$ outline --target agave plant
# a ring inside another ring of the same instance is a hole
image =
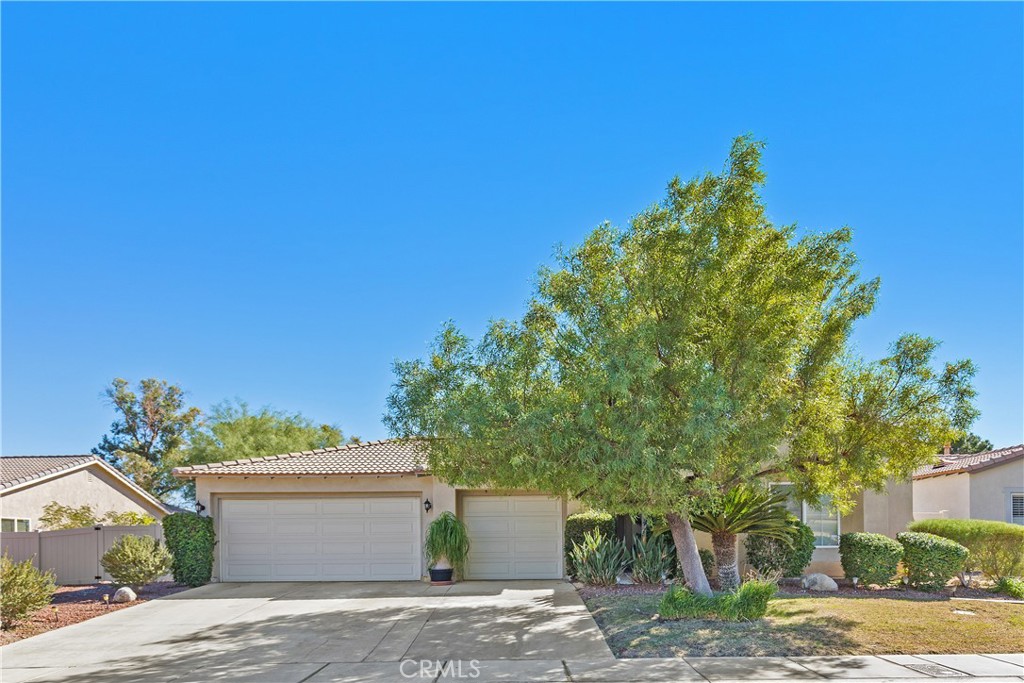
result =
[[[694,529],[711,534],[719,583],[722,590],[732,590],[741,583],[737,563],[738,534],[759,535],[791,543],[792,529],[785,503],[788,494],[781,492],[774,493],[764,488],[745,485],[730,489],[719,499],[702,511],[691,513],[691,523]]]
[[[620,573],[624,570],[626,563],[625,549],[620,539],[604,536],[598,528],[593,531],[585,533],[582,543],[574,543],[570,555],[575,577],[578,581],[589,585],[608,586],[615,584]]]
[[[635,536],[631,553],[632,573],[634,581],[643,584],[660,584],[672,570],[676,560],[675,556],[666,540],[666,535],[662,533],[644,534]]]

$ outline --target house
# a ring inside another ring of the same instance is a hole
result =
[[[77,507],[88,504],[99,515],[109,512],[136,512],[160,519],[168,513],[166,506],[104,461],[92,455],[73,455],[69,456],[0,456],[0,531],[36,531],[45,506],[54,501],[64,505]]]
[[[967,455],[943,454],[938,463],[920,468],[913,476],[914,520],[938,518],[981,519],[1024,524],[1024,444],[1002,449]]]
[[[815,549],[805,573],[819,572],[835,577],[843,577],[839,553],[839,537],[841,533],[856,532],[878,533],[891,537],[904,530],[913,519],[913,491],[911,482],[890,480],[882,493],[869,490],[861,491],[855,498],[853,507],[847,515],[841,515],[830,506],[830,500],[826,497],[814,505],[790,497],[786,505],[793,514],[812,529],[815,537]],[[789,483],[773,483],[771,488],[785,490],[793,488]]]
[[[452,511],[465,522],[472,543],[465,574],[467,579],[555,579],[564,577],[562,537],[567,502],[538,493],[455,489],[431,475],[415,443],[385,439],[333,448],[178,468],[175,477],[195,479],[197,502],[204,513],[213,517],[218,542],[215,548],[214,578],[223,581],[349,581],[420,580],[427,572],[422,547],[427,526],[442,512]]]

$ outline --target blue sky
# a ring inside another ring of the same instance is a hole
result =
[[[3,4],[2,11],[2,446],[5,454],[86,452],[114,418],[100,394],[113,377],[160,377],[182,385],[200,408],[232,396],[300,412],[368,439],[387,436],[380,420],[394,359],[420,356],[443,320],[452,318],[474,335],[492,318],[521,313],[537,268],[550,261],[556,243],[574,244],[605,218],[619,223],[660,197],[669,178],[720,169],[734,135],[750,131],[768,142],[766,199],[772,219],[813,229],[852,225],[864,273],[884,282],[876,313],[856,330],[860,350],[876,357],[903,331],[940,337],[943,358],[972,357],[980,367],[978,432],[1002,446],[1022,442],[1024,108],[1020,4],[517,4]]]

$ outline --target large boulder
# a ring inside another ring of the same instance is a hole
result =
[[[135,601],[137,597],[136,593],[129,587],[125,586],[118,589],[114,594],[111,601],[114,603],[125,603]]]
[[[801,584],[804,588],[812,591],[825,592],[834,592],[838,591],[838,586],[835,580],[825,574],[819,573],[815,573],[803,577]]]

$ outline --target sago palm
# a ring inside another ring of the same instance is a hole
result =
[[[760,535],[790,542],[792,531],[788,512],[784,505],[788,495],[784,492],[774,493],[764,487],[739,486],[729,490],[717,501],[702,511],[696,511],[691,514],[691,523],[694,529],[711,534],[717,569],[717,575],[722,589],[731,590],[740,584],[737,560],[738,534]]]

